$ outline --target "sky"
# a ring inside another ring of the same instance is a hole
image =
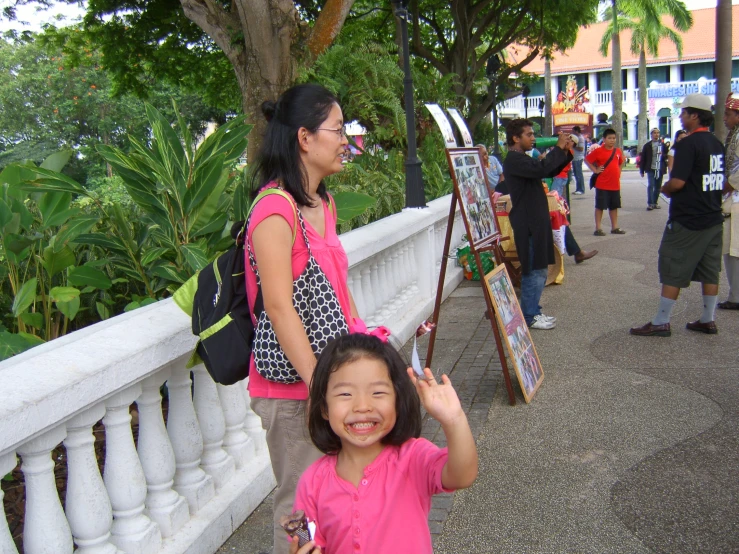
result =
[[[49,10],[42,11],[38,11],[38,6],[32,5],[34,4],[22,6],[17,9],[18,21],[10,22],[0,18],[0,33],[9,29],[39,31],[44,23],[54,23],[57,16],[63,15],[65,23],[55,22],[57,26],[73,23],[81,18],[84,13],[84,9],[75,4],[70,4],[58,3]],[[692,10],[695,9],[710,8],[716,6],[716,0],[684,0],[687,7]],[[0,12],[4,6],[12,4],[12,0],[0,0]],[[739,0],[732,0],[732,4],[739,4]],[[27,25],[22,25],[23,21]]]

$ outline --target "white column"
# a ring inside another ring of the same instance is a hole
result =
[[[348,280],[350,288],[358,313],[363,320],[368,316],[368,311],[364,299],[364,295],[362,290],[361,273],[360,267],[356,266],[349,269],[348,276],[349,274]]]
[[[64,442],[67,454],[67,484],[65,505],[67,517],[75,542],[78,547],[77,552],[81,554],[113,554],[120,552],[111,541],[112,511],[110,500],[99,470],[94,445],[95,439],[91,429],[105,414],[105,405],[101,403],[77,415],[67,422],[67,436]]]
[[[365,262],[362,266],[360,271],[361,275],[361,281],[364,301],[365,303],[365,323],[369,326],[374,325],[375,310],[374,299],[370,277],[370,268]]]
[[[588,86],[590,98],[591,103],[594,103],[595,99],[594,95],[597,90],[597,72],[588,72]]]
[[[425,269],[423,265],[417,263],[415,252],[415,238],[408,243],[408,251],[406,257],[407,265],[408,263],[411,298],[413,298],[419,293],[419,271],[423,271]]]
[[[145,503],[147,515],[159,525],[162,537],[167,538],[175,534],[190,518],[187,501],[173,489],[175,470],[175,460],[174,453],[163,418],[160,387],[169,378],[171,371],[165,368],[142,382],[142,393],[136,401],[139,414],[138,454],[145,476],[148,490]]]
[[[680,83],[681,79],[680,65],[676,64],[670,64],[670,83],[675,84]]]
[[[380,280],[378,259],[378,255],[376,255],[372,258],[372,262],[370,265],[370,280],[373,293],[375,309],[373,315],[374,325],[380,325],[383,323],[383,319],[380,314],[383,306],[382,297],[382,285]]]
[[[223,447],[234,460],[237,468],[243,468],[255,454],[255,448],[253,442],[245,430],[245,421],[247,410],[244,397],[241,391],[244,384],[240,382],[229,386],[217,385],[218,394],[225,421],[225,433],[223,441]]]
[[[201,462],[202,469],[212,477],[216,488],[220,488],[235,475],[235,461],[223,448],[223,441],[225,433],[225,419],[221,408],[216,384],[210,376],[204,366],[201,364],[193,368],[194,382],[194,396],[193,400],[196,414],[203,438],[203,452]]]
[[[3,516],[0,520],[0,552],[10,554],[18,554],[18,552],[9,529],[4,511]],[[11,452],[0,456],[0,475],[7,475],[17,466],[17,459],[15,453]],[[0,488],[0,506],[2,506],[4,494]]]
[[[381,284],[379,297],[380,301],[379,314],[380,324],[385,324],[388,322],[390,314],[389,307],[389,302],[392,296],[389,284],[387,270],[387,266],[384,253],[381,253],[379,257],[378,272],[379,270],[379,279]]]
[[[203,440],[193,404],[191,390],[190,370],[182,367],[173,369],[172,375],[168,381],[169,401],[169,409],[167,423],[167,429],[174,452],[176,463],[176,469],[174,481],[174,489],[188,501],[191,515],[199,511],[215,494],[212,478],[200,468],[200,462],[203,450]]]
[[[433,278],[435,273],[436,263],[436,256],[434,250],[434,227],[429,227],[417,237],[417,244],[414,250],[414,261],[419,292],[423,298],[432,298],[434,291],[434,285]]]
[[[71,554],[73,550],[73,542],[70,528],[66,518],[57,492],[54,471],[54,462],[51,457],[51,451],[66,437],[66,428],[61,425],[22,445],[18,451],[22,458],[21,469],[24,475],[25,485],[24,544],[24,554]]]
[[[246,413],[244,421],[245,430],[251,438],[254,444],[256,453],[258,454],[267,449],[266,438],[266,433],[262,427],[261,418],[251,410],[251,401],[249,393],[247,389],[248,377],[247,379],[238,383],[238,384],[243,395],[246,408]]]
[[[141,394],[141,384],[137,384],[112,396],[105,401],[107,412],[103,420],[105,426],[106,446],[104,480],[113,510],[112,542],[127,554],[153,554],[161,548],[161,536],[158,526],[144,513],[147,490],[145,475],[134,443],[131,426],[130,406]]]

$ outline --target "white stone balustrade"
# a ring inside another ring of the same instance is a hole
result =
[[[229,387],[214,384],[202,366],[193,369],[194,383],[185,363],[195,342],[188,318],[170,299],[110,319],[38,347],[0,363],[0,476],[16,468],[18,454],[25,479],[26,506],[23,541],[24,554],[66,554],[76,550],[85,554],[143,553],[152,554],[213,553],[275,487],[260,419],[251,411],[245,381]],[[432,311],[451,197],[444,197],[421,210],[410,209],[341,236],[350,261],[349,283],[360,315],[370,325],[386,325],[403,343]],[[63,442],[67,452],[67,489],[64,510],[56,488],[52,451]],[[95,456],[92,428],[101,418],[105,426],[106,458],[102,477]],[[17,553],[8,528],[7,518],[0,519],[0,553]],[[462,280],[462,272],[450,259],[444,291],[447,296]],[[452,256],[464,230],[458,216],[452,238]],[[135,445],[130,412],[133,405],[138,414],[138,440]],[[167,383],[168,407],[165,426],[160,387]]]

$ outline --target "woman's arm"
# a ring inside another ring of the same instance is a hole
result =
[[[671,172],[673,167],[674,161],[674,157],[668,152],[667,160],[667,164],[668,172]]]
[[[252,236],[255,257],[257,261],[264,304],[264,308],[272,323],[278,340],[287,357],[304,382],[309,385],[316,363],[316,358],[311,348],[309,340],[304,330],[303,324],[293,306],[292,245],[293,238],[290,226],[282,216],[272,215],[260,222],[254,230]]]

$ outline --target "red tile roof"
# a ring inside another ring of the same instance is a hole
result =
[[[674,44],[667,39],[661,39],[658,57],[647,55],[647,65],[667,64],[678,61],[715,60],[715,8],[692,10],[693,26],[689,31],[682,33],[683,43],[683,56],[679,60]],[[552,75],[568,73],[611,69],[611,51],[607,57],[603,57],[598,50],[607,23],[603,22],[580,28],[575,46],[564,53],[556,53],[551,63],[551,71]],[[631,35],[630,31],[623,31],[621,37],[622,68],[638,67],[638,55],[632,54],[629,47]],[[524,68],[527,73],[544,74],[544,58],[537,58]],[[739,57],[739,25],[732,25],[732,57]],[[521,59],[526,56],[527,48],[516,45],[508,48],[512,60]],[[739,22],[739,5],[732,5],[732,21]],[[672,27],[672,21],[666,17],[666,24]]]

